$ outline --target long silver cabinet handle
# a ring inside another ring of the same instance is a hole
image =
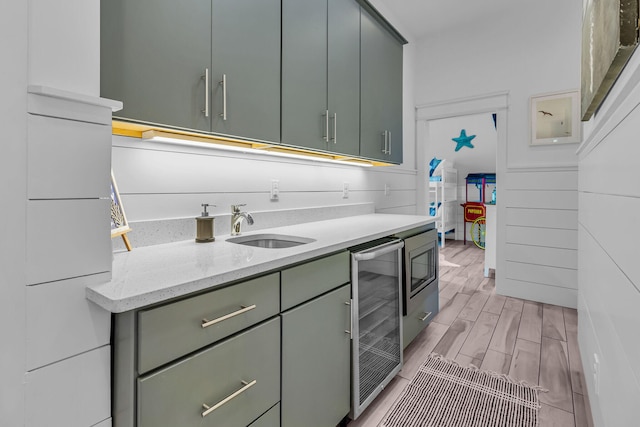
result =
[[[219,83],[222,87],[223,106],[223,110],[221,114],[220,112],[220,117],[222,117],[222,119],[226,121],[227,119],[227,81],[226,74],[222,74],[222,79]]]
[[[203,418],[215,410],[227,403],[253,386],[257,383],[257,379],[250,382],[242,381],[243,387],[233,393],[214,405],[210,407],[206,404],[202,404],[203,408],[207,409],[201,414]]]
[[[418,320],[421,320],[419,321],[423,322],[428,318],[431,316],[432,312],[427,312],[423,317],[419,317]]]
[[[345,330],[345,334],[346,333],[350,335],[350,339],[353,339],[353,321],[352,304],[352,300],[348,301],[345,301],[345,305],[349,306],[349,310],[350,326],[349,330]]]
[[[334,144],[337,144],[337,113],[334,113],[333,116],[333,137],[332,139]]]
[[[204,113],[205,117],[209,117],[209,68],[205,68],[205,72],[201,77],[205,82],[205,108],[201,111]]]
[[[391,152],[391,148],[392,136],[391,131],[388,131],[388,149],[387,154],[389,155],[393,154]]]
[[[324,114],[323,115],[325,119],[325,127],[324,131],[323,138],[326,142],[329,142],[329,110],[326,110]]]
[[[241,306],[241,309],[215,319],[214,320],[202,319],[202,328],[206,328],[220,322],[247,312],[256,308],[256,304],[249,306]]]
[[[383,244],[370,249],[359,252],[352,253],[352,257],[357,261],[361,261],[370,260],[404,247],[404,241],[397,239]]]
[[[383,142],[383,146],[382,153],[385,154],[386,154],[387,142],[386,130],[382,132]]]

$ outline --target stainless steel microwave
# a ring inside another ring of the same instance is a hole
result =
[[[438,274],[438,243],[437,230],[433,229],[432,230],[413,236],[404,239],[405,244],[404,251],[404,283],[403,314],[406,315],[414,310],[421,303],[420,293],[429,286],[437,282]]]

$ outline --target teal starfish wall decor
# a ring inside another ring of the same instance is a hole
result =
[[[459,151],[462,147],[465,147],[474,148],[470,141],[476,137],[476,135],[467,136],[466,131],[465,129],[462,129],[459,137],[453,138],[451,139],[457,143],[455,150],[455,152]]]

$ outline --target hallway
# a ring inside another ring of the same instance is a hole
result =
[[[484,252],[472,244],[463,245],[462,241],[453,241],[440,251],[440,312],[429,325],[406,349],[403,369],[366,411],[356,421],[349,423],[350,427],[377,426],[429,353],[434,352],[455,360],[463,366],[470,364],[542,386],[550,391],[540,393],[540,427],[592,427],[592,423],[577,340],[577,310],[502,296],[495,294],[495,280],[491,277],[485,278],[483,274]]]

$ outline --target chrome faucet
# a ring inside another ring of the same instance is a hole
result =
[[[245,218],[249,225],[253,225],[254,221],[252,217],[249,213],[240,211],[240,207],[245,206],[245,204],[241,204],[237,205],[232,205],[231,208],[232,213],[231,220],[231,236],[241,235],[241,225]]]

